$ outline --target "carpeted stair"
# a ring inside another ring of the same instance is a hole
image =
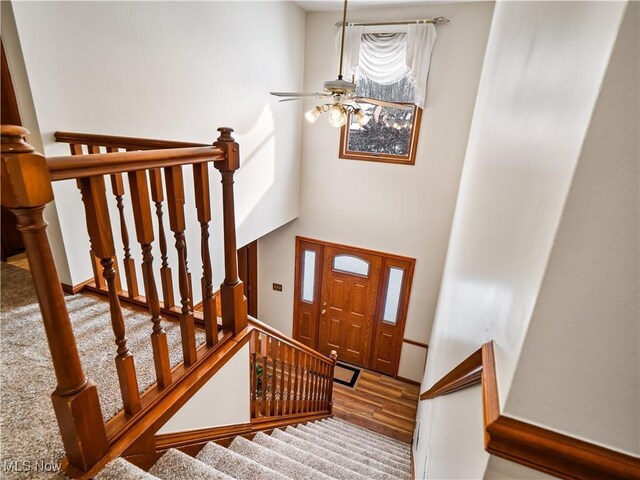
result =
[[[275,431],[270,436],[260,432],[250,441],[242,437],[235,438],[228,448],[210,442],[194,457],[173,449],[169,450],[146,472],[121,458],[112,461],[96,476],[96,480],[134,480],[138,479],[185,480],[226,480],[230,479],[247,480],[327,480],[331,479],[348,480],[385,480],[410,479],[410,445],[338,419],[326,419]]]

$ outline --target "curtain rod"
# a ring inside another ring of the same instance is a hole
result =
[[[349,27],[350,26],[376,26],[397,25],[420,24],[426,24],[443,25],[449,23],[450,21],[448,18],[440,16],[435,18],[427,19],[406,20],[396,21],[378,22],[364,23],[348,22],[345,24]],[[342,27],[343,23],[344,22],[340,21],[335,24],[338,27]]]

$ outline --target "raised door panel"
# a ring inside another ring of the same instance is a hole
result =
[[[323,307],[320,323],[319,350],[326,355],[332,350],[338,351],[338,358],[350,363],[368,367],[373,329],[378,280],[382,259],[374,255],[355,253],[348,250],[325,245],[323,268],[323,287],[322,291]]]

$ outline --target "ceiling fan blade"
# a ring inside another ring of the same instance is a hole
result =
[[[295,97],[291,98],[286,98],[278,101],[281,102],[288,102],[293,101],[302,100],[305,98],[301,97]]]
[[[304,93],[282,92],[270,92],[271,95],[283,97],[322,97],[331,96],[324,93]]]
[[[354,99],[355,101],[367,103],[377,105],[384,107],[388,107],[397,109],[402,110],[412,110],[414,105],[406,105],[400,104],[374,99],[363,97],[355,97]]]

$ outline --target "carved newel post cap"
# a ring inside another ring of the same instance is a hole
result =
[[[234,130],[233,128],[227,127],[221,127],[216,130],[220,132],[221,132],[219,137],[218,137],[217,141],[224,142],[233,142],[235,141],[231,134]]]
[[[21,126],[9,125],[3,125],[0,127],[1,139],[1,153],[27,153],[35,151],[32,146],[25,142],[24,137],[30,133],[27,129]]]
[[[330,353],[330,358],[335,360],[336,358],[337,360],[337,352],[336,350],[332,350]]]

